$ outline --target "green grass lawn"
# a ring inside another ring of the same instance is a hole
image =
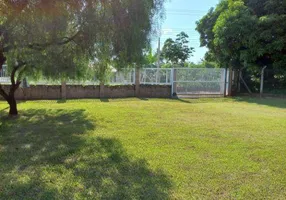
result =
[[[0,200],[15,199],[155,199],[285,199],[286,195],[286,101],[271,99],[267,100],[243,98],[237,99],[166,100],[154,99],[83,100],[62,102],[52,101],[39,101],[23,102],[19,104],[20,117],[13,119],[6,118],[6,102],[0,102],[0,183]]]

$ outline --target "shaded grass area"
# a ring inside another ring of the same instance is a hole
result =
[[[162,172],[150,170],[144,159],[133,159],[128,156],[121,143],[118,139],[113,138],[93,137],[87,137],[83,134],[96,129],[96,122],[87,120],[83,110],[79,109],[75,109],[67,111],[60,109],[26,109],[18,119],[2,119],[0,142],[0,161],[1,165],[0,172],[0,199],[164,199],[168,198],[168,189],[170,186],[170,181]]]
[[[259,98],[243,97],[239,97],[235,98],[236,101],[252,103],[253,104],[263,105],[275,107],[282,108],[286,108],[286,98]]]
[[[48,101],[32,101],[19,104],[20,116],[15,119],[6,118],[7,110],[3,110],[8,106],[4,102],[0,102],[0,181],[0,199],[284,199],[286,192],[286,114],[285,101],[277,99],[255,99],[247,98],[225,99],[187,99],[181,100],[143,99],[132,99],[84,100],[69,100],[64,102]]]

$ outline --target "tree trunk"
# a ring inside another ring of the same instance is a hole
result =
[[[26,64],[25,62],[21,62],[15,66],[14,67],[12,71],[10,76],[11,80],[11,84],[9,93],[7,93],[2,87],[0,83],[0,94],[8,103],[10,107],[9,114],[11,116],[16,116],[18,115],[17,104],[15,97],[15,92],[19,87],[21,83],[20,79],[21,77],[19,74],[16,80],[15,79],[15,75],[17,71],[18,70]],[[2,69],[3,63],[6,59],[4,56],[2,51],[0,49],[0,65],[1,65],[0,69]]]
[[[15,97],[15,92],[17,89],[17,87],[10,86],[10,90],[9,94],[6,93],[1,86],[0,84],[0,95],[6,100],[9,105],[10,108],[9,113],[10,116],[17,116],[18,114],[17,103]]]
[[[9,111],[9,115],[12,116],[17,116],[18,114],[17,104],[14,94],[10,96],[9,97],[8,102],[10,107]]]

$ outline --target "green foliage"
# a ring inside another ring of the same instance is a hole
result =
[[[188,46],[189,41],[188,40],[189,37],[186,33],[182,32],[181,33],[177,35],[177,37],[175,41],[170,38],[165,41],[162,52],[162,57],[167,60],[166,61],[171,63],[174,64],[183,64],[192,54],[194,52],[194,48]]]
[[[275,68],[285,68],[286,60],[285,51],[286,53],[286,14],[285,16],[286,5],[285,1],[275,0],[265,0],[261,1],[253,0],[224,0],[219,3],[215,9],[211,9],[208,14],[201,19],[197,24],[197,30],[201,36],[201,46],[205,46],[210,50],[206,55],[206,60],[216,61],[223,67],[230,66],[239,68],[243,66],[245,62],[254,64],[258,66],[271,65]]]
[[[26,75],[33,76],[42,73],[45,77],[55,79],[87,79],[90,74],[90,67],[89,63],[95,59],[103,65],[115,63],[117,67],[132,65],[135,63],[141,63],[143,59],[143,51],[149,44],[152,31],[154,27],[153,21],[155,17],[161,16],[164,0],[150,0],[142,1],[134,0],[112,1],[82,0],[78,1],[72,0],[65,1],[27,0],[21,0],[17,1],[1,1],[0,8],[0,51],[4,53],[8,60],[8,65],[11,71],[19,61],[26,63],[25,71]]]
[[[218,67],[217,63],[213,62],[205,61],[207,60],[202,60],[201,62],[197,63],[190,62],[186,62],[182,64],[176,64],[166,63],[161,66],[163,68],[180,68],[184,67],[189,68],[218,68]]]
[[[216,68],[219,66],[214,62],[209,62],[205,60],[200,61],[202,62],[197,63],[197,64],[192,62],[190,63],[186,63],[186,66],[190,68]]]
[[[150,68],[154,68],[156,67],[156,63],[158,59],[158,55],[157,53],[153,54],[152,48],[149,48],[147,52],[144,53],[144,56],[143,67]]]

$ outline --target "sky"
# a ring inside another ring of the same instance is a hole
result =
[[[182,31],[186,32],[189,36],[190,46],[195,48],[195,53],[193,53],[193,57],[190,58],[189,61],[197,63],[203,58],[207,50],[208,49],[200,47],[200,39],[199,33],[195,30],[196,26],[196,21],[200,20],[208,11],[211,7],[215,7],[219,2],[219,0],[167,0],[166,5],[165,3],[166,14],[165,18],[162,22],[161,29],[161,49],[165,40],[169,38],[175,39],[177,34]],[[158,48],[158,39],[154,38],[152,45],[154,50]]]

